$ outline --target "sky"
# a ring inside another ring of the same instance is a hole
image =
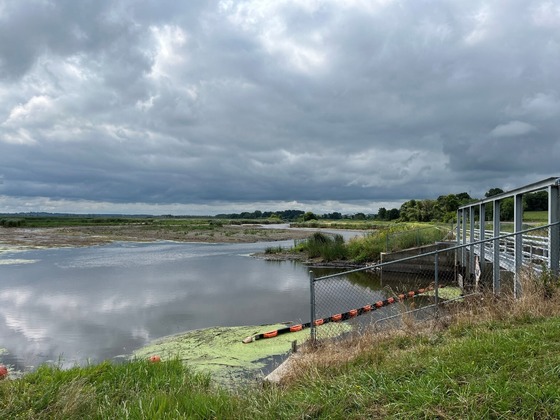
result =
[[[379,207],[398,208],[405,200],[434,198],[464,191],[478,198],[491,188],[511,189],[560,174],[560,1],[519,0],[186,0],[0,0],[0,212],[46,212],[201,215],[247,211],[297,209],[319,213],[376,213]]]

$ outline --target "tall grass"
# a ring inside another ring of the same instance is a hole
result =
[[[349,241],[348,246],[348,258],[356,262],[361,262],[378,261],[382,252],[392,252],[400,250],[434,243],[446,239],[449,234],[449,229],[436,226],[420,227],[417,225],[395,225],[381,231],[376,231],[363,237],[356,237]]]
[[[7,419],[23,418],[28,419],[43,419],[62,418],[66,419],[93,418],[122,419],[127,418],[142,419],[173,418],[227,418],[235,411],[236,403],[225,391],[212,388],[209,376],[197,374],[184,367],[180,361],[172,361],[156,364],[145,361],[135,361],[119,365],[104,363],[94,366],[62,370],[54,366],[44,366],[18,380],[3,381],[0,385],[0,418]]]
[[[331,235],[320,232],[316,232],[305,241],[300,243],[298,247],[298,251],[303,251],[307,252],[309,258],[315,258],[319,257],[326,261],[343,260],[347,258],[347,250],[342,235]]]

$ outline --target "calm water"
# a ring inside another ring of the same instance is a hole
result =
[[[116,243],[104,246],[37,250],[21,252],[5,252],[0,255],[0,348],[8,349],[8,354],[0,355],[0,360],[14,365],[22,370],[29,370],[46,361],[60,362],[64,366],[115,358],[125,355],[159,337],[210,326],[256,325],[286,321],[305,322],[309,320],[309,279],[307,266],[291,262],[269,262],[254,258],[248,254],[264,250],[270,243],[246,244],[209,244],[160,242],[156,243]],[[360,272],[351,285],[353,289],[369,293],[381,288],[378,279]],[[293,241],[273,243],[289,247]],[[324,275],[330,272],[323,270],[316,275]]]

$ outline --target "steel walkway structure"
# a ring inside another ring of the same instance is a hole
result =
[[[470,273],[475,273],[475,258],[467,258],[467,253],[473,256],[477,255],[482,266],[486,261],[493,263],[493,290],[497,295],[500,291],[500,269],[504,269],[515,273],[514,294],[517,298],[521,294],[520,276],[521,268],[530,266],[539,271],[545,265],[555,277],[559,274],[560,240],[560,178],[553,177],[494,196],[462,206],[458,209],[456,233],[457,244],[465,246],[461,254],[461,262],[464,267],[467,263]],[[523,229],[523,195],[544,190],[548,195],[548,225],[527,229]],[[501,233],[500,206],[504,199],[513,199],[514,210],[513,233]],[[486,230],[486,214],[489,207],[492,211],[492,230]],[[547,234],[543,236],[537,234],[539,230],[547,229]]]

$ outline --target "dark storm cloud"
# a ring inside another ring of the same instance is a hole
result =
[[[356,204],[375,210],[376,204],[464,191],[480,196],[491,187],[512,187],[555,175],[560,148],[560,91],[560,6],[550,1],[447,2],[435,1],[220,1],[172,2],[12,0],[0,5],[0,173],[4,175],[2,204],[13,209],[23,200],[40,206],[41,200],[60,201],[65,206],[74,201],[78,210],[95,202],[124,206],[193,205],[237,208],[248,203],[311,203],[318,208],[354,209]]]

